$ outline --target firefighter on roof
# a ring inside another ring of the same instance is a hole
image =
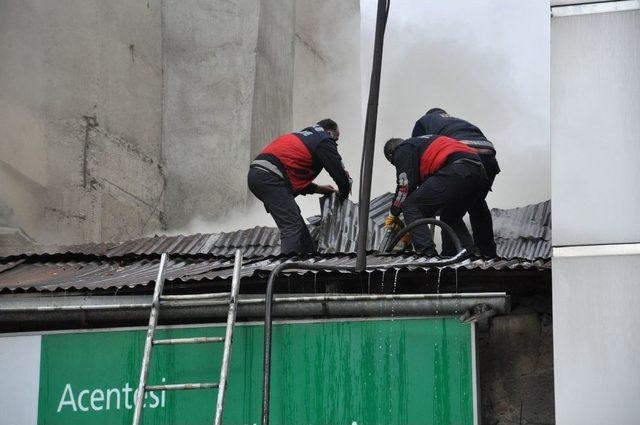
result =
[[[313,254],[316,249],[305,222],[294,199],[297,195],[337,193],[345,199],[350,193],[352,181],[342,162],[336,146],[340,133],[337,123],[330,119],[325,119],[298,132],[286,134],[277,138],[264,148],[251,164],[248,176],[248,186],[252,193],[263,202],[266,209],[273,217],[280,231],[281,241],[281,252],[286,255],[299,254]],[[322,170],[326,170],[336,183],[337,189],[330,185],[318,185],[312,182]]]
[[[396,167],[397,187],[390,211],[385,223],[389,227],[397,225],[401,211],[407,225],[418,219],[432,217],[439,211],[441,220],[450,225],[458,236],[464,248],[470,249],[473,245],[473,241],[463,221],[464,214],[487,192],[488,180],[482,164],[474,149],[461,142],[445,136],[424,136],[405,140],[396,138],[390,139],[384,146],[385,157]],[[429,228],[425,225],[416,227],[411,232],[414,248],[418,254],[431,257],[438,255]],[[442,256],[450,256],[456,254],[454,246],[447,234],[443,232]]]
[[[493,145],[478,127],[462,119],[450,116],[442,108],[432,108],[416,122],[412,133],[412,137],[427,135],[442,135],[456,139],[474,149],[481,159],[489,180],[487,191],[482,197],[478,198],[477,202],[470,207],[469,212],[470,222],[478,256],[492,258],[496,256],[496,247],[493,230],[491,214],[485,199],[492,186],[496,176],[500,171],[496,156],[496,151]]]

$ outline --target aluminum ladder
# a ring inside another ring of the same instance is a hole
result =
[[[166,253],[162,253],[152,301],[151,311],[146,338],[138,388],[136,395],[134,415],[132,425],[140,425],[144,401],[144,394],[148,391],[212,389],[218,388],[214,425],[222,425],[223,408],[229,368],[231,357],[231,349],[237,309],[237,298],[239,290],[240,272],[242,264],[242,252],[236,249],[232,282],[230,293],[197,294],[191,295],[162,295],[164,286],[165,270],[168,258]],[[163,345],[217,343],[224,342],[224,348],[219,382],[169,384],[159,385],[147,385],[147,379],[154,345]],[[204,300],[221,298],[229,296],[229,308],[227,320],[225,337],[205,337],[166,339],[154,339],[161,305],[171,305],[181,301]]]

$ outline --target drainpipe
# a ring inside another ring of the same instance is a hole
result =
[[[366,269],[366,256],[368,229],[369,208],[371,192],[371,180],[374,155],[378,105],[380,80],[383,44],[385,28],[391,0],[378,0],[377,14],[373,60],[370,84],[370,88],[365,127],[360,175],[359,206],[356,271],[360,272]]]

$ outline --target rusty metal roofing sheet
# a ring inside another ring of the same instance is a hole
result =
[[[20,261],[0,273],[0,290],[32,289],[43,291],[78,289],[88,290],[140,286],[152,282],[156,277],[159,259],[153,258],[125,261],[117,261],[106,259],[91,261],[45,262],[32,263]],[[166,278],[168,282],[177,282],[230,279],[233,269],[233,260],[224,258],[215,259],[191,257],[175,257],[170,259],[167,265]],[[470,270],[498,270],[531,269],[542,270],[550,268],[550,260],[539,260],[535,261],[494,259],[495,260],[468,260],[445,268],[460,268]],[[393,269],[430,269],[428,260],[411,255],[372,255],[368,255],[368,264],[377,266],[376,270]],[[266,274],[285,260],[281,256],[247,261],[242,270],[242,276],[247,277]],[[324,255],[308,261],[320,264],[354,266],[355,255],[340,255],[330,256]],[[402,264],[425,260],[424,267],[406,267]],[[313,273],[308,271],[300,271],[300,274]]]
[[[245,257],[260,257],[280,254],[279,232],[277,228],[265,227],[255,227],[253,228],[224,233],[168,236],[160,235],[136,239],[119,243],[101,243],[64,246],[36,246],[32,249],[16,252],[4,252],[2,256],[7,257],[20,255],[25,256],[36,256],[62,254],[79,254],[111,258],[131,256],[158,255],[162,253],[177,255],[202,255],[232,257],[236,248],[242,248],[245,253]]]
[[[59,289],[107,289],[105,288],[145,285],[156,278],[159,263],[159,259],[146,259],[124,262],[106,259],[97,261],[24,263],[0,274],[0,288],[13,290],[20,289],[54,290]],[[166,277],[167,281],[199,280],[204,278],[203,273],[210,273],[218,268],[233,268],[232,261],[225,259],[219,259],[171,258],[167,264]]]
[[[245,253],[245,257],[276,255],[280,253],[279,233],[277,228],[265,227],[256,227],[252,228],[225,233],[169,236],[158,236],[129,241],[114,245],[107,250],[103,255],[109,257],[118,257],[131,254],[138,255],[160,254],[165,252],[169,254],[192,255],[205,254],[215,256],[233,256],[235,249],[242,248]]]

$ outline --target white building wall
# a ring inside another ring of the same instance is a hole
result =
[[[553,212],[554,245],[572,245],[640,242],[640,192],[637,188],[640,176],[640,71],[640,10],[624,12],[604,13],[552,18],[552,137]]]
[[[622,424],[638,423],[640,418],[640,331],[635,320],[640,299],[640,192],[637,188],[640,173],[637,161],[640,155],[640,10],[626,12],[604,13],[552,18],[552,112],[551,116],[553,235],[554,250],[553,267],[553,314],[556,421],[559,425]]]

